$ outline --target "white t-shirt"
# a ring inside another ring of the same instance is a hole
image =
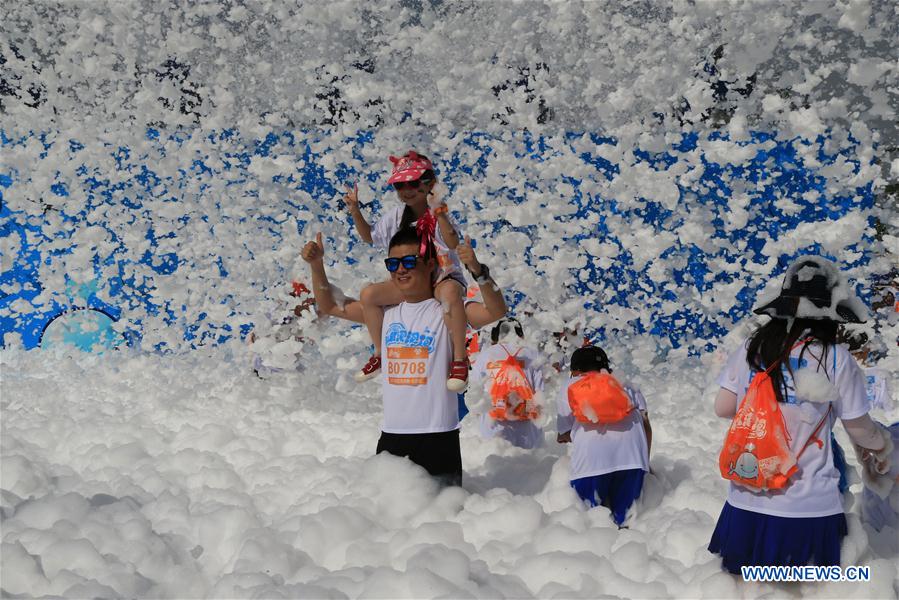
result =
[[[449,365],[452,356],[449,335],[445,325],[442,306],[435,298],[415,303],[405,302],[387,309],[384,316],[381,347],[384,361],[382,368],[382,384],[384,412],[382,432],[402,434],[446,432],[457,429],[459,424],[457,395],[446,388]]]
[[[837,392],[832,411],[816,436],[824,444],[820,448],[813,442],[798,459],[799,469],[784,489],[767,491],[754,491],[731,482],[728,501],[732,506],[753,512],[782,517],[819,517],[842,513],[843,509],[838,486],[839,474],[833,463],[831,431],[836,418],[845,419],[857,418],[869,412],[863,372],[845,346],[830,347],[824,358],[824,349],[819,343],[808,347],[800,362],[801,347],[793,349],[789,358],[794,372],[801,368],[808,368],[827,375]],[[813,402],[797,396],[788,370],[781,366],[788,389],[785,401],[780,406],[790,439],[790,447],[794,455],[799,453],[827,412],[828,404],[824,402]],[[743,399],[754,373],[746,360],[746,342],[730,355],[723,370],[717,379],[718,385],[736,394],[739,402]]]
[[[890,398],[890,390],[887,375],[883,370],[875,367],[871,367],[864,370],[866,382],[866,391],[871,409],[878,408],[884,410],[892,410],[892,402]]]
[[[391,239],[399,229],[405,205],[401,204],[385,211],[372,229],[372,238],[374,246],[387,251]],[[435,237],[434,241],[439,268],[436,279],[441,280],[451,274],[460,276],[465,281],[461,263],[456,252],[450,249],[443,238],[439,224],[437,224],[435,230]],[[449,218],[454,230],[458,231],[456,224],[452,222],[452,218],[447,213],[447,218]]]
[[[580,377],[569,377],[566,383],[560,390],[558,401],[557,427],[560,434],[570,430],[572,442],[570,474],[571,480],[600,475],[623,470],[638,469],[649,471],[648,445],[644,429],[642,416],[647,410],[645,398],[637,388],[624,382],[620,382],[635,408],[621,421],[611,424],[595,424],[578,421],[572,413],[568,399],[568,387]]]
[[[481,414],[479,422],[479,432],[486,439],[497,437],[504,439],[516,447],[527,449],[533,449],[541,446],[544,440],[543,430],[533,420],[513,421],[496,421],[488,414]]]
[[[516,355],[520,362],[525,375],[535,392],[542,392],[544,384],[542,367],[545,361],[536,350],[519,345],[502,343],[492,345],[480,351],[472,367],[470,377],[472,384],[481,383],[488,385],[499,369],[502,361],[507,357],[507,352]],[[513,421],[496,421],[486,412],[480,416],[480,433],[487,438],[498,436],[521,448],[535,448],[543,442],[543,431],[533,420]]]

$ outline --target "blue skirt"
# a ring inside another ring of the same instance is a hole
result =
[[[708,547],[709,551],[722,555],[722,566],[732,573],[739,574],[741,566],[802,566],[807,565],[832,566],[840,564],[840,548],[842,539],[848,532],[846,519],[843,513],[822,517],[797,518],[772,516],[737,508],[725,503]]]
[[[592,507],[600,505],[608,507],[616,524],[620,526],[624,521],[629,509],[641,493],[645,472],[641,469],[629,469],[600,475],[576,479],[571,481],[571,485],[582,499]]]

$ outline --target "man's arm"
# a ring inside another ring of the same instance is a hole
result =
[[[560,390],[556,400],[557,406],[556,422],[557,436],[557,443],[572,443],[571,434],[575,421],[568,399],[567,390],[567,386],[563,386]]]
[[[360,323],[364,322],[362,312],[361,303],[355,299],[347,299],[342,306],[335,301],[331,286],[327,276],[323,260],[324,254],[322,235],[319,231],[315,241],[308,242],[304,247],[301,253],[302,259],[309,264],[312,277],[312,290],[316,301],[316,305],[319,313]]]
[[[471,302],[466,305],[466,314],[470,325],[476,329],[483,327],[498,320],[506,315],[508,309],[501,290],[490,277],[485,284],[479,284],[484,303]],[[476,278],[482,275],[482,266],[477,259],[471,244],[470,238],[466,237],[465,241],[459,244],[456,249],[458,256],[469,271]]]
[[[470,325],[477,329],[488,325],[497,321],[507,314],[508,309],[501,290],[491,278],[486,284],[479,285],[484,304],[476,303],[469,303],[466,307],[466,312]]]

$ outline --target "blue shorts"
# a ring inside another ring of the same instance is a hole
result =
[[[629,469],[600,475],[576,479],[571,481],[571,485],[582,499],[592,507],[600,505],[608,507],[616,524],[621,526],[625,519],[630,508],[641,493],[645,472],[641,469]]]

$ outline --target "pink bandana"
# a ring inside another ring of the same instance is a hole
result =
[[[433,244],[437,223],[436,218],[429,209],[419,218],[416,224],[416,231],[420,239],[419,255],[425,258],[428,247]]]

